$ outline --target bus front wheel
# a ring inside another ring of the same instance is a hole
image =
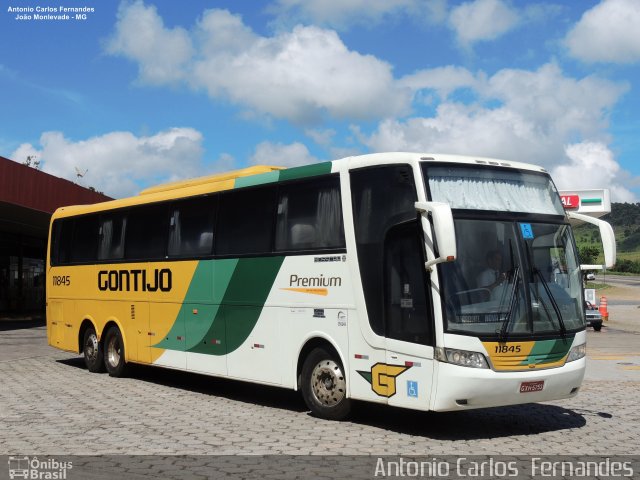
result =
[[[105,336],[104,347],[104,364],[109,375],[113,377],[119,377],[124,376],[126,367],[124,342],[119,328],[112,326],[107,332]]]
[[[347,398],[346,377],[343,366],[336,356],[328,352],[323,348],[314,348],[307,357],[302,368],[302,392],[305,403],[314,415],[331,420],[342,420],[348,416],[351,406],[351,401]]]
[[[105,372],[105,368],[103,358],[103,350],[98,339],[95,329],[90,327],[85,330],[83,337],[83,352],[85,365],[90,372],[97,373]]]

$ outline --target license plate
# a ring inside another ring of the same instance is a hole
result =
[[[533,381],[529,382],[522,382],[520,385],[520,393],[528,393],[542,391],[544,387],[544,381]]]

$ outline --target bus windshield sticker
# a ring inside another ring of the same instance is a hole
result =
[[[534,234],[530,223],[521,223],[520,225],[523,238],[526,239],[534,239]]]

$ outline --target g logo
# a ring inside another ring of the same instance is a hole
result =
[[[373,365],[370,372],[364,371],[357,371],[361,376],[371,384],[373,390],[377,395],[389,398],[396,394],[396,378],[401,374],[410,368],[410,367],[402,365],[393,365],[381,363],[378,363]]]

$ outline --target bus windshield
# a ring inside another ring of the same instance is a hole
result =
[[[469,165],[422,165],[431,200],[448,203],[454,211],[458,256],[456,261],[441,265],[446,332],[503,338],[509,335],[557,334],[584,328],[581,274],[570,227],[563,223],[564,210],[550,177],[544,173]],[[536,218],[549,218],[551,223],[519,221],[520,214],[536,214]],[[496,220],[495,212],[505,212],[511,220]],[[491,219],[477,218],[493,211]],[[478,216],[475,211],[484,211]]]
[[[451,333],[462,333],[505,338],[509,334],[522,335],[563,333],[584,328],[580,271],[569,226],[562,224],[528,223],[512,221],[457,219],[455,224],[458,247],[457,261],[440,265],[444,287],[443,295],[446,314],[446,330]]]

